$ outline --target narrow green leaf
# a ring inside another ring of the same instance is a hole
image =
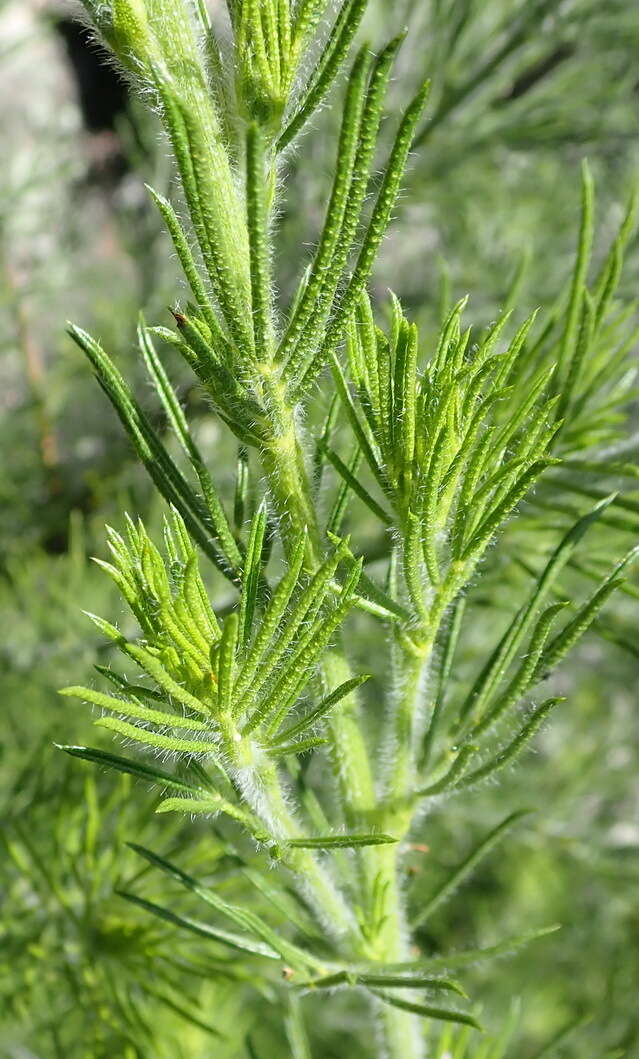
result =
[[[419,910],[412,922],[413,929],[421,927],[464,881],[516,823],[530,814],[533,810],[521,810],[513,813],[499,823],[468,855],[457,868],[453,870],[436,891]]]
[[[537,460],[519,476],[504,498],[493,510],[489,512],[476,528],[471,539],[467,543],[461,555],[462,562],[470,559],[483,549],[492,536],[507,519],[517,505],[525,496],[531,487],[548,467],[553,465],[557,462],[548,458]]]
[[[287,667],[279,678],[272,686],[267,697],[245,726],[244,731],[251,730],[269,714],[276,710],[269,726],[269,736],[277,730],[291,707],[311,678],[315,666],[328,646],[335,631],[339,627],[354,604],[354,594],[361,571],[362,563],[360,559],[352,568],[333,609],[325,616],[321,615],[301,638],[294,652],[289,658]]]
[[[270,959],[281,960],[280,954],[269,946],[253,939],[229,932],[218,928],[214,928],[205,923],[183,915],[179,915],[166,908],[133,894],[120,890],[116,890],[117,895],[171,924],[234,949]]]
[[[258,834],[262,841],[264,836],[259,822],[248,813],[214,792],[196,798],[188,797],[172,797],[163,799],[155,810],[159,814],[171,812],[196,815],[200,814],[215,815],[220,812],[241,823],[257,838]]]
[[[449,789],[459,786],[460,778],[465,772],[473,755],[477,752],[477,746],[463,746],[457,754],[450,768],[441,779],[430,785],[416,792],[414,797],[418,799],[438,795]]]
[[[319,107],[331,88],[345,59],[366,8],[368,0],[347,0],[340,11],[323,52],[318,62],[312,79],[305,92],[294,116],[281,134],[277,143],[277,150],[282,151],[293,141],[315,110]]]
[[[192,877],[170,862],[149,850],[135,843],[129,843],[130,847],[148,862],[173,878],[219,912],[236,923],[277,953],[292,966],[301,970],[315,966],[317,962],[311,955],[303,952],[293,945],[278,936],[274,930],[252,911],[227,902],[213,890],[200,884]]]
[[[434,369],[436,373],[440,373],[445,367],[454,336],[459,333],[461,316],[468,302],[468,294],[457,302],[450,312],[441,330],[436,351],[433,357]]]
[[[404,489],[408,490],[412,481],[413,471],[413,463],[415,454],[417,375],[418,335],[417,326],[414,324],[408,328],[406,339],[406,353],[403,363],[402,377],[400,383],[403,395],[402,404],[402,414],[400,422],[402,438],[402,472]]]
[[[234,501],[234,521],[235,527],[238,531],[242,528],[245,518],[247,507],[249,478],[248,451],[245,446],[240,445],[238,449],[238,455],[235,492]]]
[[[386,973],[415,973],[420,970],[431,971],[436,968],[447,969],[468,966],[496,957],[510,954],[534,941],[553,933],[562,928],[560,924],[554,924],[547,927],[534,930],[515,936],[506,939],[493,945],[482,948],[464,950],[435,956],[413,962],[391,963],[379,968]],[[372,964],[357,964],[354,968],[374,971],[377,966]]]
[[[321,340],[328,320],[339,305],[338,291],[346,275],[348,262],[355,245],[358,227],[362,219],[380,127],[386,93],[394,60],[403,36],[391,41],[378,57],[372,70],[363,108],[352,168],[352,175],[341,223],[336,230],[335,249],[322,278],[321,286],[312,314],[299,337],[295,354],[290,356],[286,369],[288,376],[294,376],[300,366],[309,361]],[[341,166],[342,156],[340,152],[339,159]]]
[[[151,731],[112,717],[101,717],[94,722],[96,726],[105,728],[127,739],[132,739],[142,744],[151,746],[157,749],[178,754],[213,754],[217,748],[214,741],[195,740],[176,738]]]
[[[585,287],[582,296],[581,314],[575,347],[568,365],[566,376],[556,410],[556,420],[564,425],[566,420],[570,422],[569,410],[572,404],[572,400],[577,391],[583,364],[589,352],[595,332],[596,319],[594,301]]]
[[[249,243],[254,342],[257,360],[268,361],[272,354],[271,283],[268,247],[268,219],[267,196],[268,192],[265,151],[262,133],[257,124],[252,123],[247,127],[246,140],[246,194]]]
[[[348,477],[342,480],[335,502],[326,523],[326,529],[327,535],[337,535],[341,532],[343,521],[347,511],[350,489],[349,480],[356,479],[361,464],[362,452],[357,441],[353,447],[351,456],[347,465]],[[322,438],[316,448],[321,461],[320,466],[320,475],[324,467],[329,448],[328,441]]]
[[[110,359],[97,343],[84,331],[71,324],[69,334],[90,360],[100,384],[113,406],[128,434],[139,457],[160,493],[166,501],[180,511],[194,539],[221,572],[230,577],[228,564],[211,542],[210,535],[214,530],[213,526],[208,527],[208,513],[168,454],[128,387]]]
[[[320,737],[312,737],[289,744],[271,744],[268,749],[270,756],[277,758],[307,753],[311,750],[323,745],[327,745],[328,739]]]
[[[133,702],[108,695],[92,689],[76,686],[60,689],[59,694],[70,697],[78,698],[107,710],[132,718],[141,719],[154,724],[176,728],[184,728],[196,731],[206,731],[208,726],[202,721],[149,708],[137,702]]]
[[[324,562],[299,595],[296,603],[279,633],[273,640],[272,645],[265,653],[254,678],[244,697],[241,692],[241,684],[236,690],[236,699],[245,711],[249,710],[266,684],[271,681],[280,663],[292,646],[296,652],[288,657],[286,670],[271,689],[269,700],[255,711],[245,731],[251,731],[277,703],[277,697],[286,694],[286,688],[293,687],[300,676],[307,682],[311,672],[310,668],[326,645],[335,627],[342,619],[345,613],[337,608],[317,627],[314,623],[307,632],[310,617],[319,612],[329,591],[330,584],[345,551],[339,547]],[[350,596],[345,606],[351,606]]]
[[[433,585],[439,584],[440,578],[439,562],[437,553],[438,519],[438,507],[439,491],[444,471],[449,441],[448,429],[445,425],[438,434],[434,443],[425,477],[425,485],[422,506],[421,518],[422,528],[422,549],[430,580]]]
[[[306,368],[293,383],[293,392],[296,396],[298,391],[307,387],[325,364],[329,362],[342,337],[344,328],[364,289],[370,275],[380,244],[387,229],[398,194],[416,126],[427,100],[431,84],[427,82],[421,88],[407,109],[398,130],[353,274],[340,301],[340,306],[330,325],[320,353],[312,359]]]
[[[634,228],[636,211],[639,197],[635,188],[631,195],[626,214],[618,233],[602,266],[600,272],[593,295],[596,308],[596,326],[598,327],[605,321],[607,313],[617,288],[623,262],[624,250]]]
[[[156,767],[147,765],[144,761],[126,758],[95,748],[55,744],[68,755],[127,774],[154,784],[158,784],[164,788],[173,789],[191,795],[202,795],[202,788]]]
[[[506,631],[480,672],[460,710],[460,720],[465,721],[472,712],[480,712],[488,699],[499,685],[516,652],[531,628],[537,609],[546,599],[562,570],[573,554],[585,533],[601,517],[612,502],[613,497],[606,497],[570,528],[554,551],[538,578],[528,601],[518,610]]]
[[[563,382],[565,370],[572,357],[576,341],[584,286],[586,281],[592,245],[593,232],[594,186],[588,165],[585,160],[582,165],[582,191],[581,222],[578,249],[572,280],[564,330],[558,352],[559,377],[558,382]]]
[[[168,699],[166,695],[155,690],[142,685],[135,684],[131,682],[125,677],[117,673],[107,666],[95,664],[94,668],[98,673],[106,678],[117,690],[125,692],[135,697],[141,697],[143,701],[149,698],[157,702],[168,703]]]
[[[248,254],[244,257],[246,246],[237,245],[231,248],[227,239],[232,238],[230,226],[220,207],[220,164],[228,170],[228,160],[220,143],[208,140],[205,129],[198,119],[199,115],[192,113],[188,106],[176,98],[174,102],[180,114],[188,142],[188,153],[197,195],[202,227],[206,237],[201,245],[211,280],[229,331],[238,347],[252,349],[253,337],[246,311],[250,286],[248,263]],[[236,240],[242,235],[246,238],[242,225],[235,223],[233,227]],[[235,214],[238,206],[234,201],[232,210]]]
[[[554,668],[588,629],[593,622],[608,599],[624,582],[617,575],[623,567],[637,558],[639,551],[639,547],[632,549],[626,558],[603,583],[569,623],[557,635],[546,648],[537,663],[534,675],[536,679],[541,679],[546,673]]]
[[[222,342],[226,340],[193,258],[187,237],[169,201],[148,185],[144,185],[161,213],[171,237],[179,260],[187,280],[195,298],[199,309],[213,334]]]
[[[312,710],[296,723],[279,733],[270,745],[275,746],[280,743],[288,742],[312,727],[320,720],[336,705],[370,678],[367,673],[348,680],[343,683],[327,696]]]
[[[230,711],[234,685],[237,647],[238,643],[239,619],[237,612],[233,612],[227,616],[223,626],[217,659],[218,667],[217,673],[218,681],[218,691],[220,706],[226,712]]]
[[[358,584],[358,590],[360,594],[355,600],[355,605],[367,609],[372,613],[387,620],[411,622],[413,617],[409,609],[394,599],[363,571]]]
[[[415,614],[425,624],[428,620],[428,611],[425,598],[426,594],[423,574],[424,550],[424,543],[422,539],[423,526],[422,521],[414,512],[409,510],[407,515],[404,539],[403,558],[404,579]]]
[[[242,578],[243,586],[240,602],[238,633],[238,644],[243,648],[248,642],[252,633],[254,616],[258,599],[258,593],[262,570],[262,560],[267,521],[265,504],[261,504],[252,522],[249,537]]]
[[[199,634],[199,641],[202,648],[210,649],[210,643],[218,640],[221,634],[220,627],[209,600],[206,590],[199,572],[196,555],[192,555],[187,561],[184,571],[182,590],[185,605],[188,610],[191,621],[190,625],[195,627]]]
[[[429,763],[438,732],[439,725],[446,702],[446,692],[449,686],[449,681],[456,649],[465,613],[466,600],[465,596],[459,595],[452,605],[450,619],[445,629],[444,638],[439,656],[439,661],[432,714],[424,738],[423,749],[420,761],[420,768],[422,772]]]
[[[454,784],[454,789],[462,789],[473,785],[493,774],[510,763],[519,755],[534,736],[554,707],[566,699],[560,697],[555,697],[547,700],[534,710],[525,725],[513,740],[498,754],[484,765],[465,775]]]
[[[313,262],[303,281],[303,291],[297,301],[296,309],[278,350],[278,358],[285,362],[289,373],[294,370],[299,361],[299,352],[295,354],[295,348],[312,314],[320,294],[335,251],[345,213],[357,149],[368,75],[371,60],[366,46],[359,51],[350,75],[345,100],[332,188],[324,223]]]
[[[402,988],[451,991],[465,998],[466,994],[460,984],[448,978],[427,976],[423,971],[412,974],[390,974],[382,972],[377,974],[344,970],[335,973],[310,980],[301,984],[300,989],[314,989],[333,988],[342,984],[352,986],[359,984],[391,988]]]
[[[356,848],[367,846],[373,846],[397,843],[397,839],[383,833],[374,833],[370,834],[352,834],[309,837],[299,839],[287,840],[286,844],[293,848],[302,848],[322,850],[327,849]]]
[[[298,584],[305,556],[307,541],[306,533],[302,533],[296,543],[288,569],[274,590],[247,656],[238,673],[236,685],[236,705],[241,705],[243,696],[259,670],[264,671],[262,665],[266,653]],[[301,621],[306,613],[305,605],[307,597],[301,597],[298,606]],[[319,579],[313,586],[313,592],[319,589]],[[279,660],[276,654],[275,663]]]
[[[539,678],[538,671],[539,662],[545,652],[546,641],[553,623],[558,615],[568,604],[563,601],[549,606],[541,615],[534,630],[524,659],[503,693],[486,713],[476,723],[472,730],[472,737],[477,738],[495,724],[525,693]]]
[[[229,569],[236,577],[241,562],[241,555],[230,528],[223,506],[201,454],[193,439],[184,413],[153,344],[148,330],[141,319],[138,328],[138,339],[147,369],[164,407],[170,422],[198,478],[213,530],[228,563]]]
[[[180,813],[197,815],[202,814],[213,815],[220,811],[220,805],[214,796],[206,796],[198,799],[174,797],[165,799],[157,806],[156,813],[162,814],[175,811]]]
[[[121,650],[132,658],[173,699],[194,712],[207,716],[210,714],[210,708],[175,681],[167,672],[158,660],[145,648],[140,645],[128,642],[118,634],[117,643]]]
[[[382,491],[386,492],[387,486],[384,474],[373,451],[372,447],[365,430],[361,423],[356,409],[350,394],[344,374],[337,357],[333,354],[331,361],[333,376],[339,396],[361,450]]]
[[[339,398],[336,392],[331,395],[330,402],[321,433],[316,441],[313,456],[313,490],[316,499],[320,490],[325,464],[325,448],[330,443],[339,415]]]
[[[396,1008],[430,1019],[452,1022],[470,1026],[481,1031],[482,1027],[473,1016],[456,1010],[436,1007],[429,1005],[401,999],[395,996],[376,989],[371,988],[371,992],[385,1003]]]
[[[328,460],[351,490],[385,526],[393,525],[393,517],[382,508],[334,451],[330,447],[326,447],[325,454]]]

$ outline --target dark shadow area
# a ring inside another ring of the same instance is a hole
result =
[[[79,22],[70,18],[56,19],[55,27],[63,41],[76,90],[84,127],[91,137],[90,158],[88,179],[97,183],[115,184],[128,169],[128,163],[118,133],[118,124],[123,115],[128,114],[129,88],[110,62],[108,53],[94,39],[88,29]]]

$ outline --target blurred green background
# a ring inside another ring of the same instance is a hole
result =
[[[181,862],[208,872],[222,890],[251,901],[250,863],[232,855],[216,827],[154,819],[152,794],[62,757],[53,743],[89,741],[90,716],[56,696],[58,686],[92,681],[93,665],[109,658],[83,608],[121,620],[120,603],[89,556],[104,554],[103,523],[121,524],[124,509],[156,525],[162,512],[103,396],[63,329],[67,317],[94,331],[154,411],[132,348],[138,310],[159,324],[183,287],[168,241],[143,189],[144,180],[167,192],[173,177],[153,123],[121,90],[86,69],[88,51],[63,6],[24,0],[0,0],[0,433],[3,455],[0,477],[0,822],[1,826],[0,1057],[261,1057],[290,1055],[299,1011],[292,1009],[284,1031],[278,987],[259,991],[225,951],[179,934],[116,896],[145,874],[125,845],[128,838],[180,852]],[[426,73],[433,78],[433,96],[394,224],[375,274],[378,297],[391,285],[429,338],[445,305],[469,292],[469,323],[494,320],[515,275],[521,274],[517,312],[551,304],[570,270],[578,223],[580,159],[589,157],[598,187],[598,252],[603,255],[639,172],[639,7],[624,0],[393,0],[372,0],[365,30],[373,45],[409,26],[392,98],[397,109]],[[506,1056],[610,1057],[639,1055],[639,772],[638,649],[622,651],[590,634],[560,677],[570,702],[521,765],[493,787],[446,805],[424,823],[424,844],[410,860],[410,885],[431,893],[437,882],[510,807],[535,809],[430,924],[422,945],[459,949],[556,922],[563,928],[515,955],[470,972],[469,983],[481,999],[488,1044],[457,1039],[455,1058],[485,1056],[511,1018]],[[299,246],[311,243],[325,204],[337,112],[328,105],[289,166],[290,190],[280,218],[281,289],[288,293],[299,265]],[[313,1057],[364,1056],[372,1033],[365,1006],[337,999],[331,1009],[311,998],[302,1005]],[[219,480],[231,482],[235,458],[183,366],[169,365]],[[630,297],[639,279],[639,242],[633,240],[623,283]],[[636,601],[616,603],[630,629],[636,621]],[[475,652],[491,633],[479,623]],[[453,1043],[441,1040],[440,1055],[452,1055]]]

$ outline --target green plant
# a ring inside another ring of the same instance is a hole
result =
[[[88,333],[71,327],[170,512],[161,555],[142,523],[128,520],[124,534],[109,530],[110,563],[102,562],[134,614],[141,635],[129,637],[100,617],[93,620],[124,656],[125,672],[103,669],[110,691],[73,686],[63,692],[101,708],[100,726],[172,760],[174,768],[87,747],[65,747],[70,754],[155,783],[167,792],[158,811],[222,816],[238,849],[249,840],[259,851],[255,880],[290,924],[228,899],[166,857],[137,845],[139,855],[234,926],[210,926],[133,894],[126,895],[160,917],[257,957],[282,965],[292,1004],[287,1022],[293,1055],[306,1054],[298,994],[357,988],[378,1012],[380,1053],[405,1059],[422,1055],[431,1019],[476,1025],[473,1015],[444,1002],[464,990],[449,973],[545,934],[543,926],[477,951],[414,955],[411,936],[523,814],[509,812],[419,908],[410,908],[403,882],[403,857],[412,836],[442,799],[474,788],[514,762],[562,698],[553,694],[532,706],[538,687],[591,625],[612,636],[600,612],[637,555],[634,547],[612,566],[613,535],[636,535],[638,502],[609,490],[609,478],[633,482],[639,473],[624,451],[624,411],[633,394],[631,312],[615,300],[622,258],[632,227],[632,207],[594,281],[589,281],[593,206],[592,181],[584,168],[581,233],[574,275],[541,328],[532,315],[507,338],[511,311],[475,337],[461,326],[465,300],[446,313],[437,342],[425,346],[393,297],[380,324],[366,290],[377,252],[391,217],[429,89],[422,86],[402,117],[380,177],[375,172],[384,99],[400,37],[374,57],[362,46],[348,74],[330,199],[318,244],[291,306],[278,305],[275,271],[277,210],[285,180],[286,153],[334,86],[366,6],[364,0],[345,0],[327,32],[324,0],[228,2],[228,40],[208,20],[205,5],[178,0],[85,0],[93,22],[163,121],[179,172],[188,227],[170,202],[152,190],[190,287],[188,304],[173,311],[176,330],[139,325],[139,348],[185,462],[178,463],[108,355]],[[179,349],[239,446],[232,518],[156,351],[158,338]],[[495,644],[450,694],[459,644],[474,634],[467,617],[483,592],[498,602],[508,583],[508,614]],[[212,607],[196,549],[230,585],[232,599]],[[574,566],[595,588],[583,602],[572,602]],[[580,559],[580,541],[604,527],[587,561]],[[512,613],[513,565],[526,574]]]
[[[7,793],[10,811],[3,805],[2,855],[3,917],[0,989],[3,1006],[3,1055],[17,1055],[25,1044],[41,1055],[65,1056],[74,1050],[97,1059],[117,1054],[130,1059],[147,1054],[191,1057],[206,1053],[214,1042],[220,1054],[236,1055],[251,1022],[238,1013],[238,987],[243,977],[228,955],[203,962],[196,943],[175,948],[172,925],[140,914],[136,919],[117,896],[127,878],[138,874],[136,863],[127,865],[120,848],[127,834],[145,827],[127,776],[103,792],[92,774],[82,777],[73,769],[42,771],[28,766]],[[224,842],[206,841],[207,863],[225,858]],[[32,761],[46,749],[45,741],[36,742]],[[203,1013],[215,1001],[215,1025]],[[197,842],[191,844],[196,864],[199,859]],[[177,819],[172,829],[175,843],[180,823]]]

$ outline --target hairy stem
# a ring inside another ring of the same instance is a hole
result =
[[[355,922],[344,901],[324,868],[319,865],[314,855],[309,850],[296,849],[287,851],[284,863],[295,875],[298,886],[304,897],[310,900],[322,922],[332,935],[346,941],[352,947],[357,945],[358,935]],[[247,785],[246,795],[254,810],[262,817],[267,816],[269,827],[273,827],[285,840],[302,837],[303,833],[287,805],[276,768],[271,764],[264,764],[256,773],[255,782]]]
[[[399,863],[400,846],[387,846],[378,850],[376,858],[379,882],[384,888],[383,914],[382,925],[376,944],[375,957],[383,963],[395,963],[409,961],[411,957],[410,946],[410,935],[405,916],[405,904],[401,883]],[[383,1054],[390,1059],[422,1059],[424,1054],[422,1024],[416,1015],[383,1004],[379,1012],[383,1045]]]
[[[432,637],[415,642],[405,638],[400,647],[399,686],[392,701],[387,721],[385,760],[389,763],[385,780],[385,794],[391,804],[406,797],[414,786],[417,751],[416,741],[419,735],[421,716],[420,703],[423,693],[432,651]]]
[[[308,573],[314,573],[322,560],[321,536],[294,412],[286,403],[279,381],[269,371],[263,375],[268,407],[271,415],[272,436],[262,449],[262,464],[269,484],[274,506],[281,521],[281,530],[285,548],[289,550],[300,533],[306,529],[308,536],[306,566]],[[346,819],[351,824],[361,822],[375,807],[375,790],[368,752],[357,717],[357,700],[353,694],[345,698],[340,708],[334,711],[329,724],[332,760],[339,779]],[[327,684],[332,687],[349,678],[349,666],[343,652],[336,647],[325,656],[323,671]]]
[[[268,405],[272,412],[273,440],[262,450],[262,464],[267,477],[274,505],[281,520],[283,540],[286,548],[305,527],[308,533],[307,569],[312,574],[322,560],[321,538],[294,412],[287,406],[273,377],[267,372],[265,380],[268,386]],[[329,724],[331,759],[338,779],[345,818],[349,826],[369,826],[376,813],[377,799],[369,755],[358,717],[358,707],[355,696],[348,696],[339,710],[333,711]],[[366,903],[372,908],[374,891],[384,891],[382,918],[385,924],[380,946],[372,946],[375,957],[392,962],[408,958],[404,906],[398,878],[397,852],[395,847],[381,847],[361,851],[360,872]],[[381,1017],[385,1053],[392,1059],[420,1059],[422,1052],[419,1019],[413,1015],[384,1005]],[[349,677],[348,661],[339,646],[325,655],[322,667],[327,686],[334,687]],[[422,668],[420,664],[406,691],[406,698],[414,699]],[[359,939],[362,952],[372,956],[371,949]],[[408,819],[402,828],[408,829]]]
[[[422,1022],[418,1016],[384,1004],[381,1013],[385,1055],[390,1059],[423,1059],[425,1054],[422,1027]]]
[[[401,840],[405,837],[411,826],[412,810],[408,807],[407,798],[415,784],[416,740],[419,731],[419,701],[422,696],[432,650],[432,641],[427,640],[418,645],[406,642],[401,651],[401,682],[387,724],[385,755],[389,765],[384,781],[384,791],[388,807],[384,810],[383,827]],[[410,936],[405,917],[405,902],[402,890],[400,862],[401,848],[400,844],[378,851],[378,884],[384,887],[384,913],[375,955],[384,962],[394,963],[410,959]],[[421,1022],[417,1016],[383,1004],[381,1014],[386,1053],[392,1059],[420,1059],[424,1054]]]

